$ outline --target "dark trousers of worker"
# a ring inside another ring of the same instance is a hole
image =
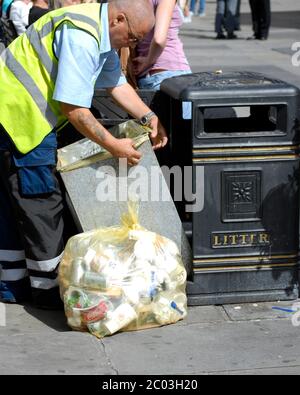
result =
[[[0,295],[4,301],[21,302],[30,298],[38,307],[55,308],[60,306],[60,302],[57,277],[57,270],[64,249],[63,236],[63,206],[62,195],[59,183],[55,175],[55,166],[49,162],[49,150],[46,149],[40,153],[42,158],[40,162],[34,158],[20,155],[16,158],[12,149],[1,146],[0,151],[0,260],[1,271],[0,278],[1,282]],[[47,184],[51,184],[51,189],[47,189]]]
[[[249,0],[252,16],[253,29],[255,38],[260,39],[268,39],[269,31],[271,23],[271,11],[270,0]]]

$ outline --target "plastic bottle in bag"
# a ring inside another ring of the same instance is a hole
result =
[[[163,325],[168,324],[172,322],[176,322],[179,320],[184,318],[187,314],[186,306],[187,300],[186,295],[183,293],[169,291],[160,293],[156,300],[154,301],[153,306],[153,312],[156,320],[159,324]]]

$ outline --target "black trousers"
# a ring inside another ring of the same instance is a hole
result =
[[[268,38],[271,21],[271,11],[270,0],[249,0],[250,5],[252,14],[252,20],[253,26],[254,36],[259,39],[264,38]]]

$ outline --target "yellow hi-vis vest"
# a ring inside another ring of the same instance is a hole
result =
[[[37,147],[48,134],[52,131],[54,127],[58,128],[66,123],[66,118],[62,115],[59,102],[52,99],[58,70],[58,62],[53,50],[53,43],[56,30],[65,22],[92,35],[97,41],[100,55],[101,27],[100,22],[100,4],[92,3],[58,9],[45,15],[28,28],[26,32],[15,40],[2,54],[0,60],[0,122],[11,138],[19,152],[25,154]]]

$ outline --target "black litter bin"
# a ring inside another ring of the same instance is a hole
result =
[[[196,170],[200,165],[204,170],[204,207],[200,212],[182,213],[183,221],[191,220],[186,225],[191,228],[193,256],[193,281],[188,284],[189,305],[198,305],[297,299],[299,292],[298,270],[299,234],[299,93],[298,89],[281,81],[268,78],[260,74],[235,72],[231,73],[199,73],[168,79],[162,83],[161,90],[171,98],[171,144],[173,164],[193,165],[193,187],[197,184]],[[193,115],[191,121],[177,120],[181,110],[182,101],[192,101]]]

